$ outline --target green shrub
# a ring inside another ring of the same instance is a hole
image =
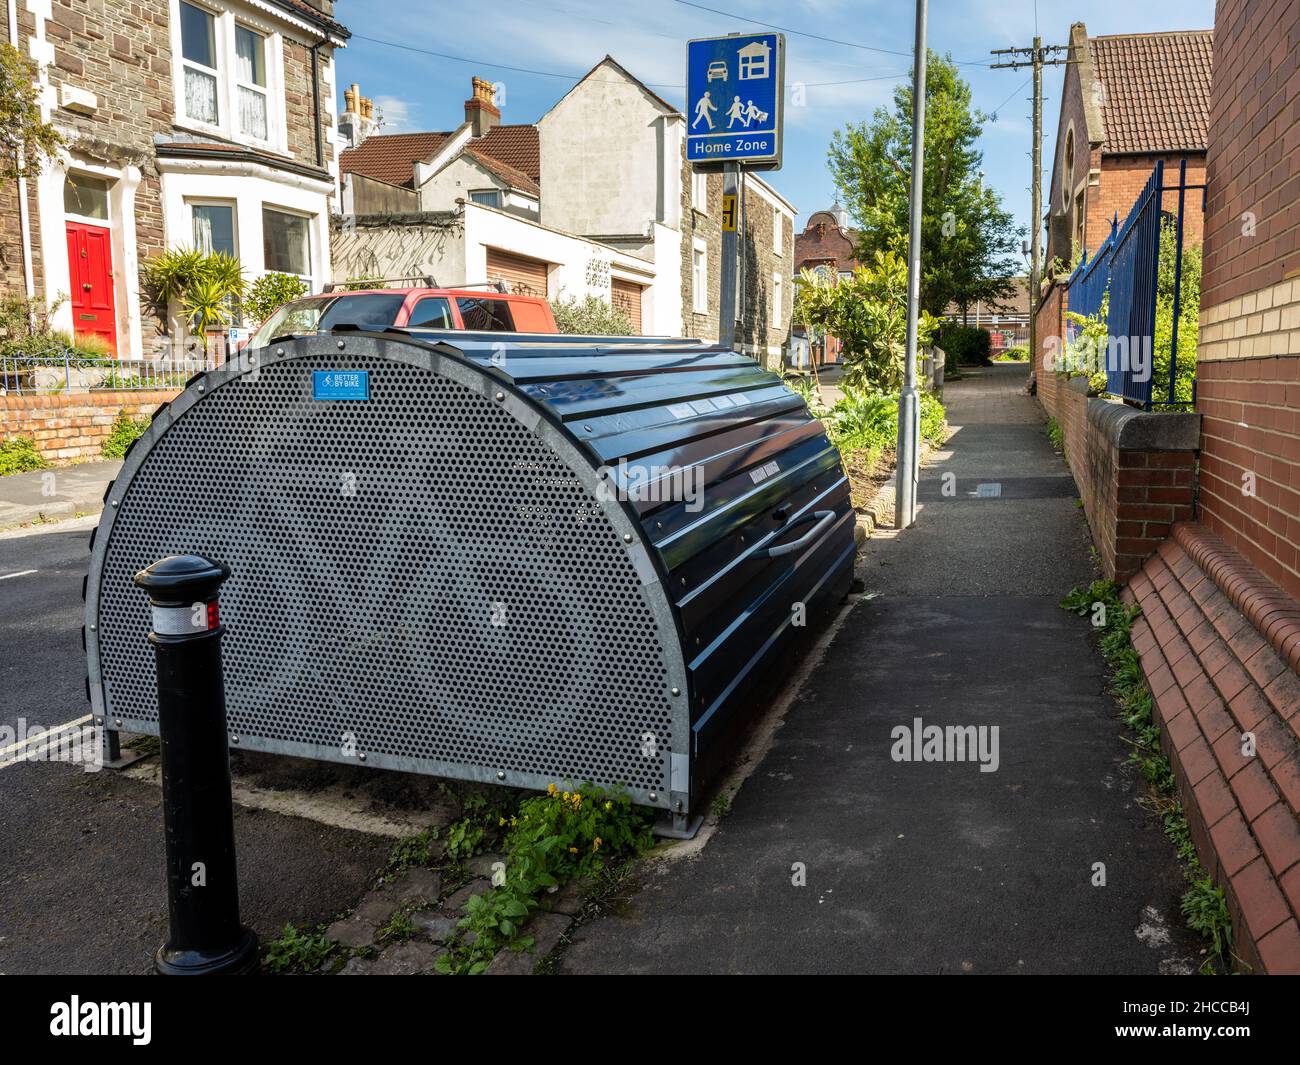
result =
[[[223,327],[236,318],[236,306],[246,290],[240,260],[225,253],[205,253],[197,248],[171,248],[144,263],[144,277],[149,294],[157,306],[164,311],[173,300],[180,303],[187,324],[198,333]]]
[[[110,433],[102,446],[101,453],[105,458],[123,458],[130,446],[149,427],[150,419],[131,419],[124,410],[121,410],[114,422]]]
[[[991,360],[991,336],[987,329],[968,327],[945,321],[940,327],[936,339],[938,346],[944,350],[950,363],[960,365],[989,364]]]
[[[264,322],[282,305],[307,294],[310,288],[300,277],[278,273],[267,273],[253,281],[247,288],[242,303],[243,309],[248,320],[258,325]]]
[[[995,357],[994,361],[999,362],[1025,362],[1029,361],[1029,352],[1027,347],[1021,346],[1009,348],[1004,350]]]
[[[47,463],[36,449],[34,441],[26,437],[15,437],[0,442],[0,476],[46,468]]]
[[[832,443],[845,455],[860,450],[883,452],[896,448],[898,429],[898,393],[846,389],[843,396],[822,418]],[[946,434],[945,410],[938,398],[930,392],[920,391],[920,427],[922,438],[937,445],[943,442]]]
[[[623,310],[592,294],[588,294],[585,298],[569,297],[551,299],[550,304],[560,334],[607,335],[634,335],[636,331],[629,317]]]

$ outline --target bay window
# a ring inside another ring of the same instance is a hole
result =
[[[264,266],[266,271],[296,275],[311,283],[312,277],[310,253],[309,220],[303,216],[265,206],[262,211]]]
[[[230,204],[207,204],[195,203],[191,205],[194,247],[205,254],[222,253],[236,258],[235,219],[235,207]]]

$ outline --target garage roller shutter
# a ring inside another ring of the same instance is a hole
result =
[[[547,284],[547,263],[487,248],[487,274],[490,281],[503,280],[509,292],[518,294],[545,297],[549,296]]]
[[[635,334],[643,334],[642,305],[643,286],[635,283],[617,278],[611,278],[611,301],[614,307],[621,309],[630,318]]]

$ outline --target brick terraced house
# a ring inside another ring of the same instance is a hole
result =
[[[25,0],[0,8],[6,38],[38,64],[43,115],[64,134],[68,148],[36,178],[0,189],[0,285],[57,308],[51,322],[58,329],[99,334],[122,356],[140,356],[167,327],[141,292],[141,265],[168,247],[193,246],[235,254],[250,279],[272,270],[301,276],[315,288],[329,279],[329,220],[337,179],[334,50],[345,45],[349,33],[333,16],[334,0]]]
[[[1176,183],[1179,163],[1186,159],[1188,184],[1204,183],[1214,33],[1208,30],[1089,37],[1084,23],[1074,23],[1070,36],[1071,57],[1077,60],[1066,66],[1056,140],[1056,154],[1046,204],[1047,226],[1046,262],[1071,263],[1079,249],[1094,253],[1110,232],[1112,219],[1118,212],[1120,223],[1159,160],[1165,160],[1166,185]],[[1186,211],[1185,241],[1201,243],[1201,215],[1198,209]],[[1164,193],[1166,209],[1176,209],[1176,193]],[[1192,194],[1199,209],[1199,191]]]

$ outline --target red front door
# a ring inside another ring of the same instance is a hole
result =
[[[66,222],[74,333],[79,334],[93,334],[103,338],[116,354],[116,326],[111,248],[111,231],[106,228],[75,222]]]

